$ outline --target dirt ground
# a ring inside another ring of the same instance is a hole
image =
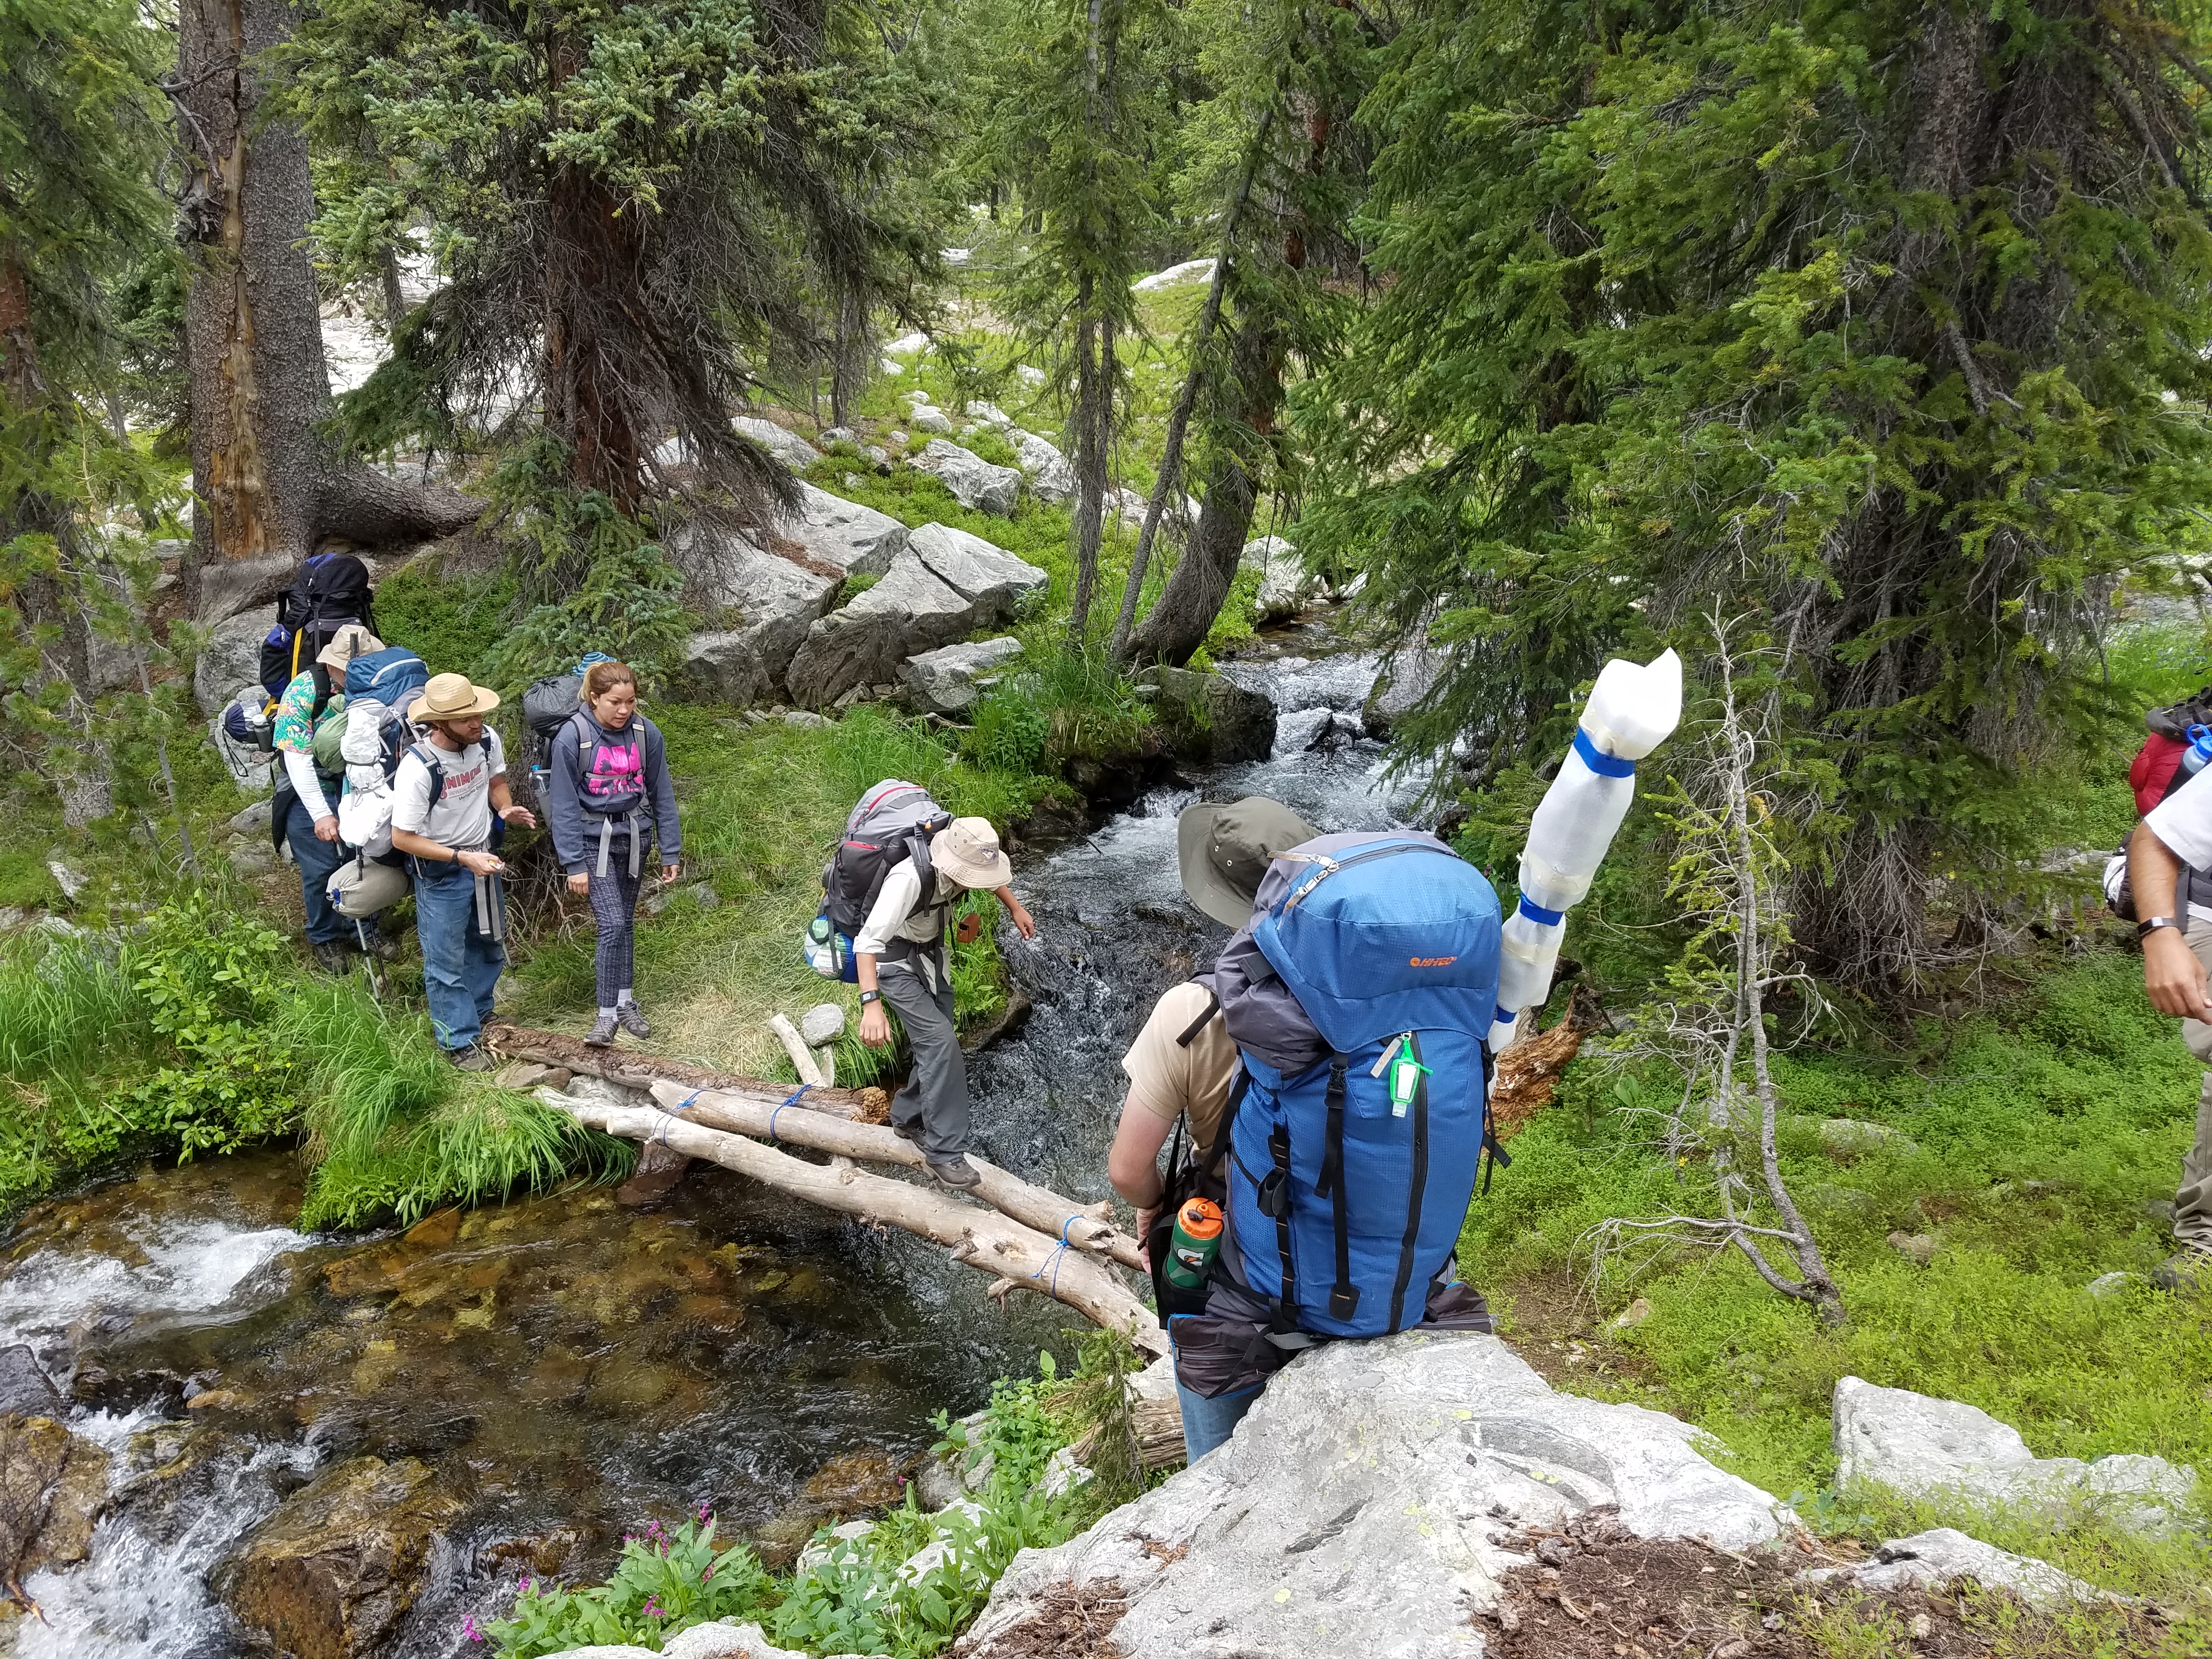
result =
[[[1948,1593],[1869,1593],[1847,1584],[1806,1584],[1795,1576],[1806,1568],[1839,1562],[1804,1547],[1740,1554],[1689,1541],[1648,1542],[1631,1537],[1602,1510],[1579,1518],[1562,1534],[1534,1533],[1546,1564],[1516,1571],[1497,1609],[1473,1616],[1491,1659],[1995,1659],[1995,1656],[2057,1656],[2080,1652],[2081,1632],[2037,1615],[2008,1597],[1953,1586]],[[2162,1628],[2147,1618],[2113,1612],[2100,1653],[2150,1656],[2168,1652]]]

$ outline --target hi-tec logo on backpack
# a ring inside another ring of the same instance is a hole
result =
[[[1451,965],[1457,961],[1456,955],[1441,957],[1409,958],[1409,966],[1416,968],[1439,968]]]

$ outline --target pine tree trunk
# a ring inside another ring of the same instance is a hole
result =
[[[866,301],[857,283],[842,285],[836,314],[831,392],[832,426],[849,427],[866,382],[869,342]]]
[[[603,491],[626,513],[634,511],[642,494],[641,414],[601,345],[610,332],[628,327],[623,303],[642,292],[638,214],[623,215],[606,187],[580,169],[563,166],[552,185],[548,243],[545,346],[545,401],[548,428],[568,447],[571,481],[580,488]]]
[[[1216,447],[1208,471],[1199,520],[1190,543],[1152,610],[1129,638],[1123,659],[1127,663],[1156,662],[1181,666],[1203,644],[1229,593],[1255,509],[1261,480],[1260,453],[1271,433],[1282,396],[1282,344],[1276,331],[1249,320],[1232,343],[1231,386],[1243,397],[1243,423],[1254,436],[1243,444],[1224,442]]]
[[[186,596],[204,619],[219,619],[253,603],[288,580],[298,562],[328,537],[368,547],[451,533],[474,521],[482,504],[443,486],[408,485],[336,455],[319,428],[331,412],[316,283],[305,240],[313,204],[305,137],[292,124],[262,119],[252,58],[284,40],[293,15],[285,0],[181,0],[177,105],[190,156],[182,233],[196,262],[185,310],[195,503],[192,544],[184,569]]]
[[[1111,392],[1099,357],[1103,321],[1092,313],[1093,279],[1086,274],[1078,283],[1077,386],[1074,420],[1076,440],[1077,508],[1073,530],[1076,544],[1077,576],[1073,599],[1068,636],[1070,649],[1081,651],[1086,641],[1089,613],[1096,588],[1108,477],[1108,447],[1100,404]]]

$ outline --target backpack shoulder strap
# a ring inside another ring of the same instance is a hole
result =
[[[1196,1037],[1220,1012],[1221,1006],[1218,995],[1208,987],[1206,1008],[1176,1038],[1176,1046],[1188,1048]]]
[[[441,799],[446,772],[441,759],[436,757],[432,744],[427,739],[415,744],[408,750],[423,763],[428,776],[429,783],[426,807],[434,809]]]
[[[311,724],[320,720],[334,693],[330,670],[319,660],[311,662],[309,669],[315,693],[309,718]]]

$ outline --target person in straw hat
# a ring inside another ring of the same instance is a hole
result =
[[[281,699],[272,732],[274,748],[283,761],[283,777],[272,799],[272,823],[289,847],[301,878],[306,921],[305,935],[321,968],[338,975],[348,971],[347,945],[355,942],[383,954],[373,922],[359,932],[338,913],[328,896],[327,883],[345,857],[339,841],[337,802],[343,776],[321,771],[314,756],[316,732],[343,719],[343,673],[353,658],[381,650],[384,645],[366,626],[349,623],[337,630],[304,670],[289,681]]]
[[[914,859],[894,865],[853,945],[863,1009],[858,1033],[864,1043],[880,1048],[891,1040],[884,1002],[898,1013],[914,1052],[914,1073],[890,1103],[893,1131],[921,1146],[930,1174],[949,1188],[972,1189],[981,1179],[966,1157],[972,1146],[968,1082],[954,1024],[954,994],[944,935],[951,905],[967,890],[992,890],[1024,939],[1035,937],[1034,920],[1010,890],[1011,867],[992,823],[981,817],[957,818],[929,841],[933,891],[926,895]],[[978,923],[973,916],[962,924],[961,941],[972,938]]]
[[[490,1063],[476,1040],[492,1012],[494,988],[505,964],[503,898],[498,880],[506,866],[491,850],[496,823],[534,827],[534,815],[512,800],[501,738],[483,720],[501,702],[496,692],[473,685],[465,674],[434,675],[408,712],[410,721],[429,726],[428,737],[402,757],[393,781],[392,845],[409,857],[414,881],[428,1011],[440,1042],[453,1063],[465,1070],[484,1071]]]

